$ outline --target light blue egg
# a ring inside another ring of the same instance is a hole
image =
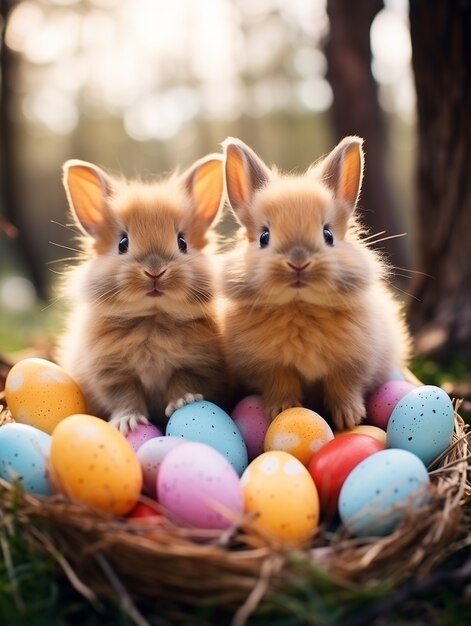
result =
[[[204,443],[214,448],[227,458],[240,476],[248,465],[248,457],[246,445],[240,431],[230,416],[218,406],[210,402],[202,400],[182,407],[176,410],[169,419],[166,429],[166,435],[183,437],[191,441]]]
[[[426,503],[429,497],[429,486],[430,482],[426,467],[418,457],[406,450],[388,449],[376,453],[367,458],[354,468],[345,481],[339,495],[339,512],[341,520],[350,533],[355,536],[382,536],[391,533],[406,513],[413,507],[419,507]]]
[[[452,403],[449,397],[441,388],[431,385],[424,385],[411,391],[400,400],[392,412],[388,423],[387,432],[388,447],[409,450],[418,456],[427,466],[451,444],[454,427],[454,412]]]
[[[50,435],[29,425],[17,423],[10,423],[0,427],[0,477],[9,482],[18,479],[26,493],[38,495],[50,495],[53,490],[48,478],[47,471],[50,449],[52,439]]]

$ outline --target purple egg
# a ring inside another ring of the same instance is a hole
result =
[[[153,424],[149,423],[147,424],[139,424],[136,430],[131,430],[127,433],[126,438],[128,442],[136,453],[142,445],[147,441],[153,438],[162,436],[164,434]]]
[[[143,490],[150,496],[156,500],[158,496],[157,491],[157,479],[161,464],[168,453],[176,447],[187,442],[183,437],[163,436],[158,436],[144,442],[137,452],[137,457],[140,463],[143,475]]]
[[[417,386],[405,380],[392,380],[380,386],[368,399],[366,405],[368,421],[372,424],[386,431],[390,416],[395,407],[402,398]]]
[[[236,405],[231,414],[232,419],[235,421],[244,439],[247,447],[248,455],[250,461],[264,452],[264,441],[266,433],[270,424],[270,421],[265,413],[261,398],[256,395],[251,395],[243,399]]]
[[[157,477],[159,501],[177,523],[187,527],[206,529],[228,529],[242,516],[244,503],[242,490],[237,472],[228,460],[217,450],[203,443],[197,442],[188,442],[175,448],[167,454],[162,463]]]

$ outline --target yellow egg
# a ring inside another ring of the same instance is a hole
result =
[[[270,451],[262,454],[252,461],[241,477],[241,484],[244,496],[245,513],[257,515],[251,525],[267,535],[290,546],[301,546],[307,544],[312,537],[319,522],[319,500],[316,486],[305,466],[293,456],[283,451]]]
[[[293,455],[305,465],[307,465],[315,452],[334,437],[333,433],[329,425],[320,415],[313,411],[302,407],[294,407],[285,410],[276,417],[270,425],[265,436],[264,447],[265,451],[276,450],[282,450]]]
[[[335,433],[335,437],[342,434],[359,434],[368,435],[376,439],[386,446],[387,444],[387,436],[386,431],[378,427],[371,425],[363,424],[358,425],[353,428],[341,431]]]
[[[131,446],[120,432],[102,419],[88,415],[73,415],[60,422],[53,432],[50,455],[50,474],[56,488],[71,499],[84,503],[99,510],[115,515],[126,515],[134,506],[142,489],[142,470]]]
[[[5,384],[5,395],[8,406],[14,418],[18,422],[31,425],[47,433],[51,434],[57,424],[67,416],[77,413],[83,413],[87,411],[85,399],[77,384],[61,367],[47,360],[38,358],[27,358],[20,361],[13,366],[8,374]]]

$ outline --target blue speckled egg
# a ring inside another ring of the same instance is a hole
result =
[[[350,533],[355,536],[382,536],[391,533],[406,513],[413,507],[419,507],[426,503],[429,497],[430,480],[425,466],[419,458],[407,450],[387,449],[376,453],[367,458],[354,468],[345,481],[339,494],[339,512],[341,520]]]
[[[176,410],[169,419],[166,429],[166,435],[183,437],[188,440],[207,444],[220,452],[232,465],[240,476],[248,465],[248,457],[247,448],[241,433],[235,423],[228,414],[215,404],[203,400],[182,407]]]
[[[19,480],[25,492],[38,495],[49,495],[53,491],[47,476],[47,467],[52,439],[50,435],[32,426],[18,423],[8,423],[0,428],[0,477],[9,482],[13,482],[15,478]]]
[[[392,412],[388,423],[387,432],[388,447],[409,450],[418,456],[427,466],[450,445],[454,428],[454,412],[452,403],[449,397],[441,388],[431,385],[424,385],[411,391],[400,400]]]

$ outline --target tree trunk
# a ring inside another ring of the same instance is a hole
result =
[[[412,58],[417,94],[418,132],[417,196],[417,249],[420,268],[425,273],[417,278],[409,311],[410,325],[417,339],[417,350],[444,363],[455,357],[466,357],[469,361],[471,354],[471,64],[471,4],[469,0],[410,0],[410,20],[413,54]]]
[[[13,113],[15,105],[18,106],[12,86],[18,71],[18,57],[2,41],[0,45],[0,62],[1,82],[0,107],[0,200],[5,217],[0,225],[0,238],[2,234],[13,237],[19,252],[20,259],[39,296],[44,298],[46,294],[41,260],[34,245],[36,234],[32,231],[26,210],[22,207],[18,198],[19,180],[17,175],[18,169],[18,156],[16,148],[15,123]],[[0,5],[0,22],[7,23],[9,14],[15,3],[4,0]]]
[[[392,196],[391,185],[387,177],[386,152],[386,133],[384,115],[378,103],[377,84],[371,71],[370,27],[375,17],[383,7],[383,0],[327,0],[327,11],[330,22],[330,33],[325,50],[328,63],[327,77],[332,87],[334,98],[332,108],[333,123],[337,141],[347,135],[357,134],[365,139],[366,161],[365,177],[360,200],[362,220],[370,229],[372,234],[386,230],[386,236],[402,233],[401,221]],[[394,239],[380,243],[379,247],[385,251],[393,265],[403,267],[407,262],[404,242],[400,239]]]

